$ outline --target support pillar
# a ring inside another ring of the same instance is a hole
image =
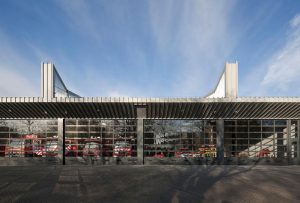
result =
[[[216,121],[216,135],[217,141],[216,139],[217,151],[217,163],[219,164],[223,164],[224,160],[224,120],[222,119],[220,119]]]
[[[58,158],[62,161],[62,165],[65,165],[65,119],[61,118],[59,118],[58,121]]]
[[[137,112],[137,161],[139,165],[143,165],[144,163],[144,120],[146,117],[146,108],[144,107],[138,107],[136,108]]]
[[[291,158],[291,120],[287,120],[287,147],[286,145],[287,149],[287,159],[289,165]]]
[[[298,163],[300,166],[300,120],[298,120],[297,123],[297,133],[296,131],[297,139],[297,159],[296,157],[297,161],[297,165]]]

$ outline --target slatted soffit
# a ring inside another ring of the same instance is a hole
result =
[[[118,98],[96,97],[80,97],[68,90],[60,77],[53,64],[42,63],[42,97],[0,97],[0,119],[25,119],[62,118],[89,118],[112,119],[133,119],[137,118],[136,108],[146,108],[146,118],[153,119],[300,119],[300,98],[274,97],[254,97],[250,98],[242,97],[237,97],[237,63],[230,64],[226,63],[224,71],[216,88],[211,94],[206,97],[200,98]],[[58,80],[58,84],[55,84],[55,80]],[[58,88],[59,92],[54,92]],[[55,96],[60,95],[60,97]]]
[[[221,118],[226,119],[296,119],[300,117],[300,98],[238,98],[234,99],[224,98],[186,98],[161,99],[149,98],[98,98],[54,98],[50,101],[43,101],[43,98],[1,98],[0,105],[0,117],[3,118],[90,118],[103,118],[108,119],[117,118],[136,118],[136,107],[146,107],[147,118],[154,119],[217,119]]]

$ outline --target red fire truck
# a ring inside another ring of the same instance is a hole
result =
[[[129,142],[123,141],[116,141],[114,145],[113,152],[113,157],[131,157],[133,154],[132,146]]]
[[[45,148],[44,146],[43,156],[49,157],[53,157],[58,155],[59,148],[58,147],[58,141],[57,139],[53,139],[51,140],[47,140],[46,143]],[[72,142],[72,140],[65,140],[65,156],[72,156],[76,157],[77,155],[77,145]]]
[[[260,150],[256,156],[259,157],[269,157],[270,151],[270,150],[266,148],[261,150]]]
[[[24,135],[20,137],[22,138],[15,138],[11,139],[7,147],[6,145],[5,152],[5,156],[8,157],[29,157],[42,156],[44,150],[41,143],[41,139],[38,138],[38,135],[31,134],[29,135]]]
[[[96,139],[87,139],[86,141],[85,139],[85,144],[83,150],[83,157],[101,157],[102,155],[102,145],[100,141]]]
[[[188,150],[190,149],[186,148],[180,148],[178,152],[177,150],[175,153],[175,157],[180,158],[184,158],[193,157],[193,153]]]

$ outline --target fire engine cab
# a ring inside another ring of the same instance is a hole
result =
[[[39,138],[38,140],[38,135],[30,134],[28,135],[24,135],[20,138],[15,138],[11,139],[9,144],[8,145],[5,149],[5,156],[8,157],[29,157],[42,156],[43,154],[43,148],[41,144],[41,140]]]

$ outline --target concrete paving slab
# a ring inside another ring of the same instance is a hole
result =
[[[189,166],[160,165],[156,166],[125,166],[44,166],[40,167],[32,166],[20,167],[16,166],[8,167],[0,167],[0,202],[141,202],[146,203],[151,202],[269,202],[300,202],[300,166]]]

